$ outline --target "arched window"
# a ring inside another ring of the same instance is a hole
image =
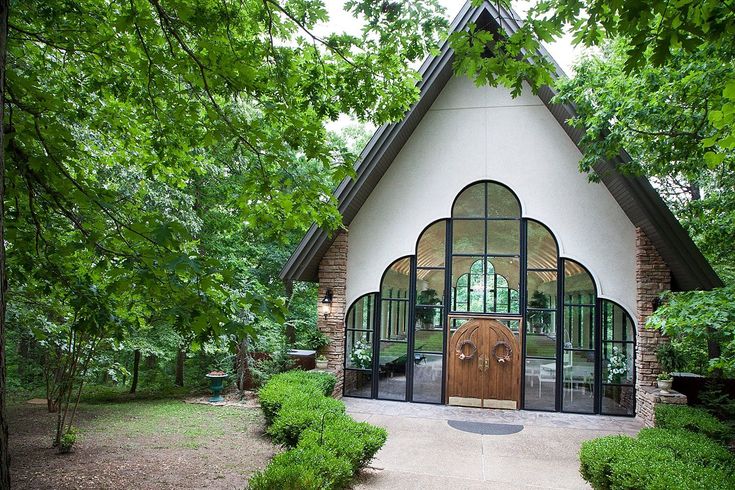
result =
[[[602,374],[601,413],[615,415],[635,415],[635,394],[634,390],[635,378],[635,326],[630,316],[624,309],[614,302],[604,299],[600,301],[601,308],[602,362]]]
[[[344,394],[348,396],[363,397],[372,397],[372,375],[374,320],[376,305],[376,293],[371,293],[360,297],[350,307],[346,316]]]
[[[410,257],[405,257],[394,262],[386,271],[381,282],[381,310],[379,330],[378,367],[378,398],[398,400],[406,400],[406,374],[408,350],[409,307],[410,274],[412,261]]]
[[[562,380],[563,386],[562,407],[563,411],[586,413],[594,413],[595,406],[594,401],[595,371],[596,358],[595,345],[595,319],[596,289],[593,279],[584,266],[570,259],[563,259],[564,276],[563,281],[563,339]]]

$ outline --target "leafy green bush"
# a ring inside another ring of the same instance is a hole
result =
[[[294,370],[275,375],[258,392],[261,407],[264,413],[268,425],[272,424],[284,401],[290,397],[302,394],[310,394],[316,397],[322,395],[327,396],[332,394],[336,381],[335,376],[329,373],[321,372],[309,372],[298,370]]]
[[[387,432],[382,428],[373,426],[364,422],[357,422],[346,416],[330,417],[328,416],[325,421],[323,433],[319,425],[311,427],[304,432],[299,442],[298,447],[322,445],[336,455],[349,461],[354,473],[367,464],[384,444],[387,438]]]
[[[735,460],[728,450],[706,436],[680,429],[668,429],[652,428],[642,430],[636,438],[624,436],[609,436],[584,442],[580,454],[580,473],[594,488],[599,490],[620,489],[698,489],[735,488],[735,479],[732,472]]]
[[[353,472],[348,461],[332,453],[328,448],[315,445],[307,445],[295,448],[275,456],[270,464],[264,471],[256,473],[250,480],[249,485],[250,490],[309,490],[336,489],[345,487],[350,482]]]
[[[77,437],[77,432],[75,428],[71,427],[60,437],[58,449],[59,453],[66,453],[70,452],[74,445],[76,441]]]
[[[606,490],[612,487],[611,483],[612,464],[624,453],[631,450],[635,445],[636,440],[628,436],[616,435],[599,438],[583,442],[581,446],[580,455],[580,472],[583,478],[591,484],[593,488],[600,490]]]
[[[343,403],[338,400],[322,396],[316,396],[312,393],[307,392],[294,394],[282,403],[281,407],[267,432],[273,438],[274,442],[293,448],[298,442],[300,436],[307,428],[321,424],[323,415],[328,417],[330,413],[340,415],[344,413],[345,408]]]
[[[274,376],[259,392],[261,406],[269,423],[268,432],[275,441],[292,448],[274,458],[267,468],[252,477],[249,489],[286,489],[301,490],[342,488],[349,484],[351,478],[361,467],[365,466],[386,441],[387,435],[385,430],[366,423],[358,423],[346,415],[343,403],[328,396],[333,392],[336,380],[332,374],[318,372],[291,371]]]
[[[658,404],[655,410],[655,425],[660,428],[667,429],[683,429],[702,434],[718,441],[724,442],[728,441],[731,436],[730,428],[725,424],[712,415],[702,409],[681,405],[674,405]]]

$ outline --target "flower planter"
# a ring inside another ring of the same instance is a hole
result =
[[[212,403],[216,403],[225,401],[221,395],[221,391],[223,390],[225,377],[227,379],[227,374],[220,372],[211,372],[205,376],[210,379],[210,390],[212,391],[212,395],[208,401]]]
[[[661,389],[662,392],[667,393],[671,390],[673,381],[673,379],[670,379],[666,380],[657,380],[657,384],[659,389]]]
[[[327,369],[328,365],[328,360],[321,360],[317,359],[316,362],[316,369],[323,370]]]

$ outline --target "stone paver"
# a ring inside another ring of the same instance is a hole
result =
[[[488,488],[521,489],[536,488],[575,489],[590,488],[578,473],[578,451],[582,441],[610,434],[636,434],[641,427],[639,423],[630,418],[519,411],[490,410],[345,398],[348,411],[353,418],[387,428],[389,435],[387,443],[372,462],[371,467],[362,473],[355,488],[362,489],[437,489],[444,488],[465,489]],[[447,420],[454,420],[523,425],[523,430],[514,434],[500,435],[484,435],[461,431],[449,426]]]

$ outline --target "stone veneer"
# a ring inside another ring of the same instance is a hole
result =
[[[653,312],[653,302],[664,291],[671,288],[671,275],[669,269],[645,233],[641,228],[636,228],[636,277],[637,289],[636,293],[637,311],[637,337],[635,365],[636,369],[636,384],[637,416],[642,417],[647,406],[649,408],[647,416],[652,422],[652,409],[648,406],[656,398],[643,388],[656,386],[657,376],[661,371],[656,355],[656,349],[667,340],[658,330],[650,329],[645,327],[646,320]]]
[[[651,427],[655,426],[655,407],[659,404],[668,404],[687,405],[687,396],[672,390],[667,393],[657,388],[648,386],[642,386],[637,393],[637,401],[636,417],[643,422],[644,426]]]
[[[346,288],[348,243],[346,231],[339,231],[330,247],[321,259],[318,272],[319,283],[317,327],[330,338],[330,342],[324,349],[324,353],[328,360],[328,369],[336,374],[337,382],[334,392],[334,397],[342,397],[344,376],[344,321],[347,306],[345,302]],[[331,312],[326,319],[321,311],[321,301],[331,288],[333,297],[331,307]]]

